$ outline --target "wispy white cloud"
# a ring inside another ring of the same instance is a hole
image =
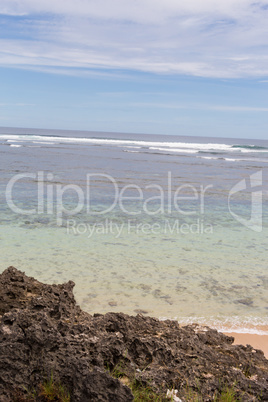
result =
[[[239,106],[230,106],[218,105],[212,106],[212,105],[208,108],[211,110],[226,112],[266,112],[267,114],[268,110],[268,107],[257,107]]]
[[[180,16],[194,15],[207,16],[215,16],[229,18],[243,17],[253,13],[263,12],[268,5],[267,0],[259,0],[258,2],[250,0],[226,0],[223,2],[215,2],[215,0],[189,0],[186,2],[179,2],[176,0],[138,0],[134,1],[130,0],[97,0],[99,1],[91,0],[37,0],[1,0],[0,9],[0,13],[17,14],[32,14],[47,13],[63,15],[80,16],[84,16],[99,19],[133,21],[131,22],[157,23],[162,22],[168,19]]]
[[[20,103],[0,103],[0,107],[11,107],[9,106],[16,107],[22,107],[35,106],[35,104],[23,103],[24,102]]]
[[[243,106],[225,105],[199,104],[192,103],[190,104],[184,103],[178,104],[180,103],[152,102],[134,102],[130,104],[136,107],[140,107],[145,108],[143,107],[166,109],[184,109],[195,110],[193,109],[200,110],[210,111],[229,112],[247,112],[253,113],[268,112],[268,107],[259,107]]]
[[[12,19],[9,23],[12,29],[5,26],[3,38],[0,42],[0,66],[21,66],[49,71],[53,73],[74,74],[71,68],[78,69],[75,74],[86,74],[85,70],[95,69],[108,70],[132,70],[162,74],[183,74],[196,76],[229,78],[246,77],[258,77],[265,78],[268,74],[268,26],[267,22],[268,12],[268,0],[227,0],[223,2],[212,0],[189,0],[185,3],[174,0],[103,0],[92,0],[23,0],[19,2],[14,0],[0,0],[0,17],[5,20],[5,16]]]

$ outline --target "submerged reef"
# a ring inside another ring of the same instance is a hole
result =
[[[230,392],[241,401],[268,401],[268,361],[261,350],[254,350],[251,346],[233,345],[234,339],[207,327],[201,327],[197,325],[180,326],[178,322],[169,320],[163,321],[142,315],[130,316],[122,313],[92,314],[84,313],[76,303],[73,293],[74,282],[59,285],[50,285],[41,283],[13,267],[9,267],[0,276],[0,313],[1,317],[0,332],[0,398],[1,402],[47,400],[35,396],[37,388],[51,377],[67,391],[70,399],[50,399],[80,402],[92,401],[127,402],[133,400],[133,390],[130,386],[134,381],[137,387],[149,389],[162,400],[186,401],[193,400],[207,401],[218,400],[224,392]]]

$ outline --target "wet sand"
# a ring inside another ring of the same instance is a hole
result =
[[[261,349],[264,353],[265,357],[268,359],[268,335],[246,334],[248,333],[226,333],[226,335],[231,336],[235,338],[234,344],[241,344],[245,346],[248,344],[252,346],[255,349]]]

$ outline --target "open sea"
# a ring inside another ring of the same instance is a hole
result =
[[[11,265],[45,283],[62,283],[72,279],[76,284],[74,291],[76,299],[82,308],[90,313],[123,312],[133,315],[140,313],[157,317],[175,319],[184,324],[195,322],[212,326],[226,332],[245,332],[268,335],[268,141],[216,138],[148,135],[51,130],[0,128],[0,218],[1,272]]]

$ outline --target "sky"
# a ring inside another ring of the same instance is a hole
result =
[[[0,127],[20,127],[178,135],[268,139],[268,0],[103,0],[0,0]]]

